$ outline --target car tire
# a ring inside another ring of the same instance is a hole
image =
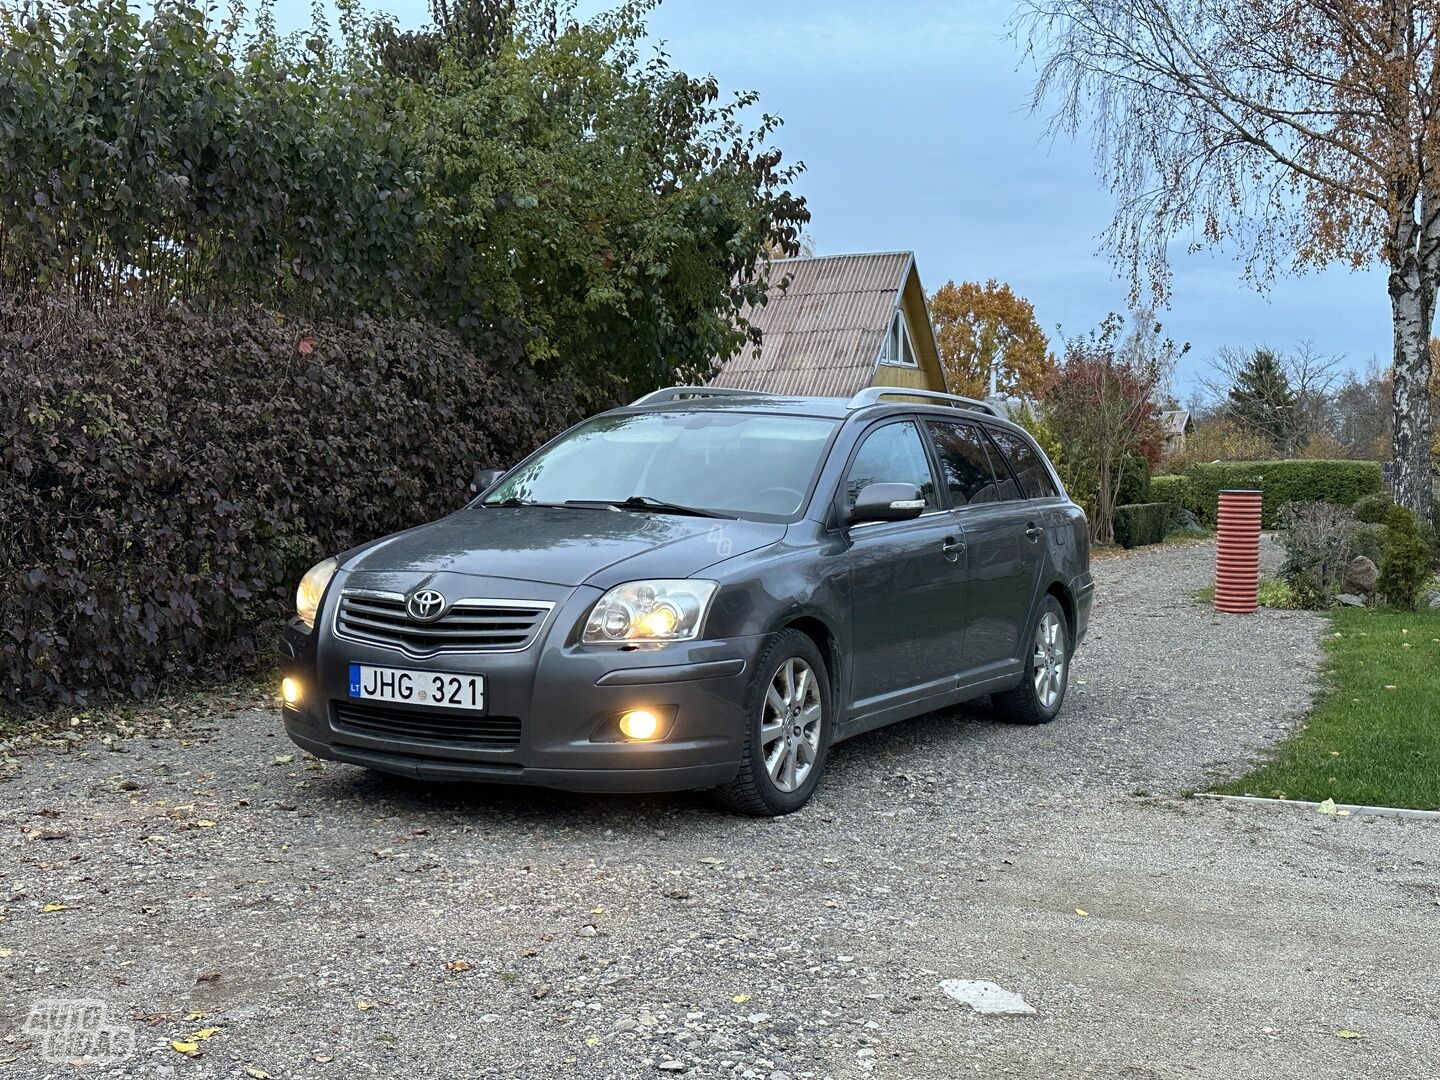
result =
[[[731,811],[757,816],[780,816],[797,810],[810,799],[824,771],[832,735],[833,701],[827,668],[820,650],[808,635],[793,629],[778,633],[763,650],[756,663],[745,694],[742,713],[746,727],[739,773],[733,781],[714,790],[719,801]]]
[[[1025,676],[1015,688],[992,695],[992,702],[998,712],[1010,722],[1028,725],[1045,724],[1054,719],[1064,702],[1073,652],[1069,623],[1063,608],[1055,596],[1046,594],[1027,640],[1025,655]]]

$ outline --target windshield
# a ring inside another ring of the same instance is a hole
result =
[[[737,516],[788,518],[799,511],[837,422],[820,418],[705,410],[601,416],[581,425],[525,463],[488,494],[483,502],[490,506],[510,500],[548,504],[621,502],[637,498]]]

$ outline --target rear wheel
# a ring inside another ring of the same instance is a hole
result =
[[[1063,703],[1068,683],[1069,665],[1072,650],[1067,619],[1059,601],[1052,595],[1047,595],[1039,611],[1026,658],[1025,677],[1016,688],[993,695],[992,700],[996,708],[1008,719],[1018,723],[1033,725],[1047,723],[1055,718]]]
[[[794,811],[806,803],[817,786],[827,760],[830,737],[831,697],[825,662],[812,639],[797,630],[786,630],[777,635],[762,653],[748,686],[744,706],[746,733],[740,770],[735,780],[715,790],[720,801],[733,810],[759,816],[778,816]]]

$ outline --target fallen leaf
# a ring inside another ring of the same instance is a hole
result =
[[[253,1080],[272,1080],[271,1074],[262,1069],[254,1067],[246,1067],[244,1071]]]
[[[356,1008],[362,1011],[372,1010],[377,1007],[376,1003],[360,999],[355,1002]]]
[[[447,969],[454,972],[461,972],[469,970],[472,967],[468,961],[460,959],[450,961],[446,965]]]
[[[591,910],[591,914],[600,915],[605,913],[605,909],[602,907],[596,907]]]
[[[222,1030],[220,1026],[211,1026],[199,1030],[192,1033],[190,1037],[190,1041],[206,1041]]]
[[[13,950],[10,948],[0,948],[0,958],[8,958],[13,954]]]
[[[1333,798],[1328,798],[1317,805],[1317,812],[1321,814],[1333,816],[1337,816],[1337,808]]]
[[[287,764],[294,761],[294,754],[285,754],[283,755],[278,755],[274,758],[274,762],[280,764]]]
[[[590,1035],[585,1040],[585,1045],[592,1048],[599,1045],[601,1039],[596,1035]]]
[[[1336,1037],[1344,1039],[1356,1039],[1363,1038],[1362,1034],[1346,1029],[1342,1029],[1335,1033]]]
[[[751,999],[751,995],[747,993],[740,993],[742,994],[737,994],[732,997],[732,1002],[739,1004],[747,1001]]]
[[[175,1052],[187,1055],[194,1055],[198,1054],[199,1050],[198,1044],[186,1041],[172,1040],[169,1045]]]
[[[68,905],[61,903],[47,903],[42,908],[42,912],[48,913],[66,910],[68,909]]]
[[[194,823],[197,828],[213,828],[217,826],[217,822],[213,820],[203,819],[199,819]]]
[[[1084,917],[1088,917],[1089,913],[1085,910],[1080,908],[1075,908],[1074,910],[1076,915]]]

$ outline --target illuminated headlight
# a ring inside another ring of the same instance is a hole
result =
[[[684,579],[632,582],[612,588],[597,603],[590,613],[582,637],[582,643],[662,642],[692,640],[699,636],[708,607],[717,587],[715,582]]]
[[[313,628],[319,606],[326,587],[338,568],[337,559],[327,558],[307,571],[300,583],[296,595],[296,611],[301,620],[308,626]]]

